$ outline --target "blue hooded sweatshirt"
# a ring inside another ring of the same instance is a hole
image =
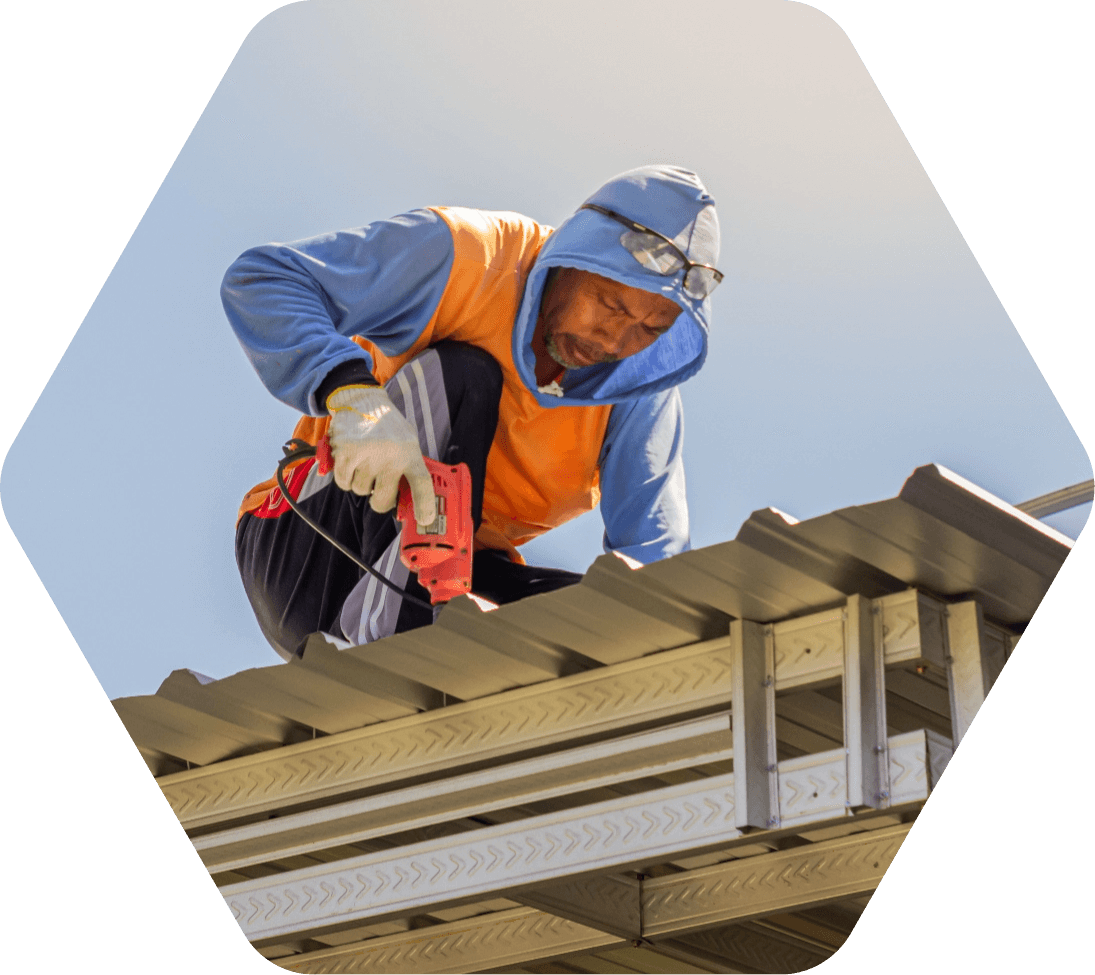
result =
[[[431,208],[290,244],[272,244],[247,251],[229,268],[221,290],[226,314],[250,361],[271,394],[311,417],[325,416],[325,396],[339,385],[369,380],[383,358],[389,366],[443,338],[477,342],[474,331],[464,335],[458,317],[469,306],[453,297],[475,277],[475,291],[490,291],[494,281],[520,278],[507,306],[500,298],[493,308],[510,308],[508,350],[490,342],[507,380],[544,412],[563,407],[597,407],[608,412],[601,443],[591,445],[596,464],[592,503],[599,498],[605,525],[604,547],[647,563],[689,548],[682,451],[683,417],[677,386],[697,372],[706,358],[711,298],[697,300],[684,292],[682,271],[664,275],[641,264],[620,241],[627,228],[600,212],[580,208],[554,231],[516,214]],[[557,383],[537,388],[532,340],[548,273],[555,267],[573,267],[669,298],[682,309],[672,327],[640,353],[614,362],[567,370]],[[672,166],[644,166],[615,177],[586,199],[667,236],[696,264],[717,265],[720,233],[713,200],[695,174]],[[567,509],[558,519],[541,511],[528,518],[532,533],[512,536],[514,545],[581,512]],[[250,492],[243,510],[254,510],[270,481]],[[550,464],[540,480],[551,481]]]

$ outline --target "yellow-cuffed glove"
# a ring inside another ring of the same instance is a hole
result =
[[[326,406],[332,417],[328,432],[334,467],[335,484],[340,488],[361,495],[370,495],[370,506],[377,512],[388,512],[396,506],[401,478],[406,477],[411,490],[416,521],[423,526],[432,523],[437,512],[431,477],[424,463],[416,431],[396,407],[383,388],[351,385],[339,388],[328,396]]]

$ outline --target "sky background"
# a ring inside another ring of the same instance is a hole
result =
[[[5,515],[110,698],[152,692],[171,670],[185,666],[215,678],[279,660],[261,637],[239,583],[233,555],[233,523],[242,493],[272,473],[296,415],[267,394],[245,361],[220,307],[219,282],[230,261],[253,243],[301,238],[436,203],[520,211],[555,226],[606,178],[642,163],[673,162],[698,171],[719,204],[726,278],[715,296],[710,355],[702,374],[684,386],[687,481],[695,547],[730,539],[751,511],[771,505],[800,518],[893,496],[916,465],[937,462],[1016,503],[1091,476],[1084,451],[848,39],[826,15],[797,3],[694,4],[690,11],[712,31],[708,57],[696,57],[694,38],[663,32],[631,2],[547,5],[483,4],[489,16],[469,17],[459,4],[314,2],[282,8],[252,30],[175,162],[7,456],[2,481]],[[600,552],[601,522],[596,511],[526,547],[528,561],[583,571]],[[58,450],[83,481],[43,476]],[[516,84],[496,83],[520,46],[523,69]]]

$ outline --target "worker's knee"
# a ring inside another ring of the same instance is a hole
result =
[[[501,394],[503,379],[501,367],[491,354],[476,346],[454,341],[445,341],[433,347],[441,359],[447,389],[460,386],[464,395],[471,394],[488,402],[497,402]]]

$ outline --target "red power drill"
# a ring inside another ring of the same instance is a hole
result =
[[[434,521],[427,526],[420,526],[415,520],[410,489],[406,479],[401,479],[396,515],[403,524],[400,542],[400,559],[413,572],[417,573],[420,584],[429,592],[432,605],[441,603],[471,591],[473,523],[471,513],[471,473],[466,463],[452,465],[422,457],[432,477],[437,508]],[[319,475],[324,475],[334,467],[329,441],[325,435],[316,445],[316,460]]]

